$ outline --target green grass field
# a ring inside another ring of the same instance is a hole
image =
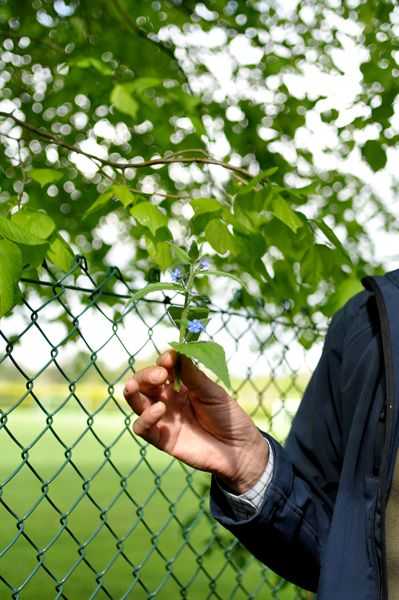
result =
[[[210,543],[217,530],[205,513],[198,517],[184,536],[184,524],[207,507],[201,496],[204,485],[209,483],[208,475],[193,472],[151,448],[142,448],[126,428],[123,416],[115,411],[101,412],[89,429],[84,415],[73,412],[54,417],[53,430],[46,430],[45,415],[32,409],[21,409],[11,414],[7,426],[14,440],[4,428],[0,429],[0,482],[5,482],[0,500],[0,574],[16,589],[22,588],[18,597],[24,600],[52,600],[60,597],[61,583],[64,596],[70,600],[102,599],[106,598],[144,600],[155,597],[159,600],[179,599],[184,588],[188,600],[205,600],[209,598],[244,600],[260,588],[257,598],[289,600],[306,597],[288,584],[279,591],[272,590],[281,583],[278,577],[269,572],[266,583],[261,583],[266,569],[254,560],[243,568],[237,558],[230,559],[216,541]],[[12,599],[12,590],[0,579],[0,600]],[[24,465],[17,441],[25,448],[30,448]],[[57,436],[70,448],[69,461]]]

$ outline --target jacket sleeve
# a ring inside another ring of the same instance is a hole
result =
[[[214,481],[211,487],[210,509],[214,518],[235,535],[254,556],[277,573],[292,582],[311,591],[317,590],[322,553],[326,543],[341,471],[342,461],[340,390],[341,386],[341,360],[345,337],[344,314],[342,310],[333,318],[326,338],[322,356],[305,393],[284,448],[270,436],[265,434],[274,451],[274,471],[259,512],[246,521],[236,521],[226,500]]]

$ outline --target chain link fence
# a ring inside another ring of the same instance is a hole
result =
[[[124,305],[132,290],[117,268],[109,268],[105,275],[91,275],[83,257],[76,257],[71,272],[61,276],[44,267],[40,281],[23,279],[23,303],[1,322],[0,377],[2,382],[0,392],[0,599],[47,600],[131,599],[246,600],[250,598],[290,600],[311,598],[306,592],[286,582],[248,554],[238,542],[212,519],[208,509],[209,475],[193,470],[153,449],[132,434],[133,416],[122,395],[124,383],[137,369],[152,363],[176,336],[166,309],[179,300],[161,293],[139,301],[123,315]],[[241,308],[237,291],[230,290],[232,300],[223,307],[209,304],[212,320],[205,335],[225,346],[234,396],[260,427],[283,441],[321,349],[322,328],[311,327],[306,316],[290,318],[288,302],[278,309],[259,305],[254,309]]]

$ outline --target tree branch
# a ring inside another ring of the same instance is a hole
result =
[[[61,47],[51,42],[34,37],[27,34],[19,34],[11,32],[0,31],[1,36],[9,37],[19,39],[26,37],[33,42],[39,43],[47,46],[62,53],[67,56],[76,56],[73,54],[68,52]]]
[[[194,149],[185,150],[172,154],[171,157],[159,158],[139,163],[117,163],[100,158],[86,152],[75,146],[68,144],[56,135],[35,127],[30,124],[20,120],[11,113],[0,111],[0,117],[12,118],[16,124],[35,133],[42,138],[46,138],[50,141],[73,152],[75,152],[101,164],[109,166],[118,170],[124,170],[128,168],[136,169],[150,167],[157,165],[164,165],[176,163],[190,164],[194,163],[199,164],[206,164],[220,166],[234,173],[239,173],[251,179],[255,176],[245,169],[238,167],[232,165],[208,156],[204,158],[197,157],[191,158],[183,158],[179,155],[189,152],[197,152],[207,154],[205,151]]]
[[[192,198],[190,196],[186,196],[166,194],[158,192],[147,192],[133,188],[128,187],[129,191],[143,195],[152,196],[154,195],[176,199]],[[114,179],[111,175],[107,174],[102,168],[102,167],[97,164],[95,160],[91,159],[94,164],[95,164],[99,171],[103,176],[103,177],[108,179],[113,182],[114,185],[121,186],[126,186],[126,181],[123,184]]]

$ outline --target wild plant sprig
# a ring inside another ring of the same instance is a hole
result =
[[[188,334],[189,333],[198,333],[201,331],[205,331],[205,326],[203,322],[198,322],[198,320],[191,321],[187,320],[190,302],[194,299],[193,292],[194,278],[202,269],[208,266],[208,262],[203,258],[200,262],[191,264],[190,266],[189,277],[186,285],[185,286],[181,271],[177,268],[171,275],[172,281],[180,280],[185,290],[184,297],[185,295],[182,317],[180,323],[179,344],[183,344]],[[175,380],[174,389],[179,392],[180,386],[180,352],[178,352],[177,362],[175,368]]]
[[[184,296],[183,306],[169,306],[168,313],[179,332],[179,342],[170,341],[170,346],[176,350],[178,356],[175,368],[175,378],[174,387],[175,391],[180,391],[180,359],[181,353],[201,363],[215,374],[220,381],[230,388],[230,382],[225,351],[220,345],[210,340],[198,341],[198,336],[205,331],[209,320],[208,316],[209,311],[206,307],[189,306],[198,297],[193,289],[195,277],[204,275],[228,278],[243,286],[242,281],[230,272],[216,270],[209,268],[208,261],[201,257],[201,250],[194,241],[188,251],[176,245],[172,242],[168,242],[174,252],[184,263],[189,264],[189,272],[185,274],[183,268],[176,268],[170,274],[172,282],[159,282],[150,284],[134,293],[125,306],[125,310],[132,304],[152,292],[163,292],[171,290],[176,293]]]
[[[179,344],[184,342],[186,327],[184,322],[186,321],[188,312],[190,293],[191,295],[191,290],[193,286],[194,278],[196,274],[197,270],[194,264],[190,266],[190,273],[186,288],[186,291],[183,311],[182,316],[182,322],[180,327]]]

